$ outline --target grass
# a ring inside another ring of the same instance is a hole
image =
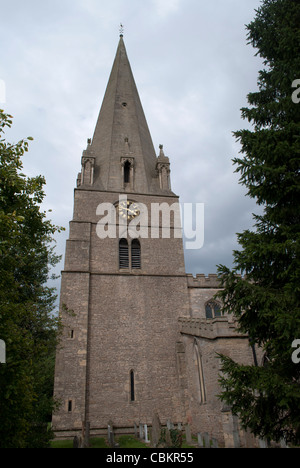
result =
[[[116,438],[116,442],[119,444],[120,448],[150,448],[150,445],[144,443],[137,439],[133,436],[129,435],[124,435]],[[51,448],[73,448],[73,440],[53,440],[51,443]],[[95,438],[90,438],[90,448],[109,448],[105,438]],[[195,446],[188,445],[185,440],[185,436],[184,435],[183,440],[182,448],[195,448]]]
[[[51,442],[51,448],[65,448],[63,449],[69,448],[73,448],[73,441],[71,440],[54,440],[52,441]]]
[[[145,444],[131,436],[121,436],[115,440],[119,444],[120,448],[148,448],[150,445]],[[73,440],[53,440],[51,443],[51,448],[63,448],[68,449],[73,448]],[[90,448],[109,448],[105,438],[90,438]]]
[[[149,448],[150,446],[150,444],[146,444],[135,438],[136,437],[124,435],[117,438],[116,442],[119,443],[121,449],[122,448]]]
[[[51,448],[61,448],[68,449],[73,448],[73,440],[53,440],[51,443]],[[91,448],[108,448],[108,447],[104,438],[91,438],[90,441]]]

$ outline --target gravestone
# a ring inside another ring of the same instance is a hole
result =
[[[138,430],[137,425],[134,421],[134,433],[136,438],[138,438]]]
[[[216,438],[212,438],[212,448],[218,448],[218,440]]]
[[[111,427],[109,424],[107,427],[107,439],[109,444],[110,444],[111,436]]]
[[[84,447],[88,448],[90,445],[90,424],[91,423],[87,422],[85,424],[85,430],[84,443]]]
[[[146,423],[144,426],[144,428],[145,442],[147,443],[149,442],[148,437],[148,428]]]
[[[204,442],[203,437],[201,433],[198,433],[198,447],[203,448],[204,446]]]
[[[208,433],[206,431],[203,435],[204,442],[205,448],[210,448],[210,438]]]
[[[191,444],[192,442],[191,429],[189,424],[187,424],[185,428],[186,438],[186,440],[187,444]]]
[[[73,440],[73,448],[77,448],[75,449],[81,448],[81,438],[77,436],[75,436]]]
[[[240,448],[240,439],[239,432],[238,430],[234,430],[233,433],[234,448]]]
[[[174,429],[174,427],[173,423],[169,420],[167,420],[167,426],[168,430]]]
[[[283,438],[282,440],[281,438],[280,443],[281,448],[283,448],[287,449],[288,447],[288,446],[285,440]]]
[[[152,439],[152,445],[155,449],[158,445],[159,441],[161,437],[161,425],[158,413],[156,413],[153,415],[152,424],[152,431],[151,435]]]
[[[239,427],[239,420],[237,416],[236,415],[232,415],[233,427],[233,434],[234,448],[240,448],[241,446],[240,436]]]
[[[259,448],[261,448],[266,449],[267,447],[267,441],[264,439],[259,439]]]
[[[113,426],[113,422],[111,421],[109,421],[108,426],[108,442],[111,448],[115,446],[114,435]]]
[[[0,340],[0,364],[5,364],[6,362],[6,345],[4,341],[2,340]]]
[[[166,431],[166,448],[168,448],[172,447],[172,441],[170,431],[171,430],[167,428]]]
[[[139,437],[142,441],[144,435],[143,432],[143,425],[141,422],[139,425]]]

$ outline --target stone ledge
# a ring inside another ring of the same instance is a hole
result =
[[[195,318],[185,317],[181,317],[178,319],[179,327],[179,332],[183,334],[195,336],[208,339],[213,340],[220,338],[245,338],[247,335],[238,332],[236,326],[236,322],[230,322],[228,317],[220,317],[212,319]]]
[[[193,274],[187,274],[187,280],[188,288],[209,288],[220,289],[220,282],[218,278],[217,274],[208,274],[210,275],[206,276],[203,274],[198,274],[194,277]]]
[[[207,289],[205,288],[221,289],[220,281],[217,274],[210,274],[207,276],[204,274],[196,274],[195,276],[192,274],[187,274],[187,280],[188,288],[200,288]],[[236,275],[237,278],[242,278],[242,276],[240,275]]]

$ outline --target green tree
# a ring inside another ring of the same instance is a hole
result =
[[[46,213],[41,211],[40,207],[45,195],[43,189],[45,182],[43,177],[28,178],[22,172],[22,157],[28,150],[28,140],[22,140],[15,144],[8,143],[4,138],[5,130],[12,126],[12,117],[0,109],[0,338],[6,342],[7,364],[0,364],[0,448],[46,447],[52,434],[47,431],[47,422],[55,405],[52,395],[54,356],[59,330],[57,318],[52,314],[56,297],[54,289],[47,286],[50,270],[59,260],[53,249],[53,234],[60,229],[46,219]]]
[[[251,345],[257,345],[263,349],[265,356],[264,362],[256,366],[239,365],[228,357],[222,355],[221,399],[231,405],[233,413],[238,415],[243,425],[251,430],[255,435],[278,441],[282,438],[294,443],[300,443],[300,365],[292,362],[293,341],[300,338],[299,277],[300,268],[299,259],[299,216],[300,186],[299,182],[300,124],[300,106],[292,97],[294,81],[300,78],[300,4],[298,0],[263,0],[253,21],[247,26],[249,42],[263,59],[264,69],[259,72],[258,91],[248,94],[248,107],[242,109],[242,117],[252,123],[252,130],[244,129],[233,133],[241,145],[241,157],[233,160],[241,182],[248,190],[247,195],[255,199],[262,211],[262,215],[254,215],[255,231],[247,230],[237,236],[241,249],[234,252],[234,267],[231,272],[227,267],[220,265],[218,271],[223,289],[219,296],[224,303],[223,312],[235,314],[241,331],[248,334]],[[240,272],[245,278],[237,277]]]

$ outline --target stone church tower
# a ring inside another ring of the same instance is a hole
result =
[[[83,154],[74,197],[74,212],[66,248],[65,263],[61,284],[60,312],[64,327],[62,343],[57,352],[55,379],[55,395],[62,403],[60,409],[53,416],[53,428],[59,438],[74,436],[81,431],[84,424],[89,423],[91,435],[104,434],[111,420],[117,433],[132,432],[135,422],[151,425],[154,414],[158,414],[163,425],[167,422],[189,424],[194,433],[202,432],[217,439],[220,446],[254,446],[253,438],[239,428],[238,421],[216,396],[221,392],[218,383],[220,367],[217,353],[225,354],[245,364],[253,363],[253,354],[247,337],[238,334],[233,318],[221,314],[220,305],[214,298],[219,286],[217,275],[186,275],[179,212],[179,198],[171,191],[169,158],[165,156],[162,145],[156,155],[127,55],[122,34],[94,133]]]
[[[135,422],[151,423],[154,412],[158,412],[162,421],[182,422],[184,418],[184,393],[178,373],[176,346],[178,339],[178,319],[188,309],[188,300],[181,229],[171,216],[172,224],[169,238],[163,238],[161,216],[157,218],[156,239],[151,237],[151,205],[164,203],[176,209],[178,198],[170,189],[170,164],[161,147],[157,158],[127,55],[122,35],[121,37],[94,134],[82,156],[82,170],[78,177],[75,193],[73,218],[70,224],[70,233],[66,248],[65,265],[62,275],[60,308],[64,327],[64,338],[57,356],[55,383],[55,396],[63,401],[60,411],[53,417],[54,430],[68,433],[82,428],[83,421],[89,421],[92,432],[106,427],[110,419],[118,429],[132,428]],[[120,235],[104,238],[98,235],[102,228],[99,213],[104,203],[111,204],[116,212],[117,227],[124,230],[140,212],[140,206],[146,206],[149,217],[142,217],[143,229],[149,235],[142,238],[133,238],[129,228],[127,237]],[[117,224],[128,217],[121,227]]]

